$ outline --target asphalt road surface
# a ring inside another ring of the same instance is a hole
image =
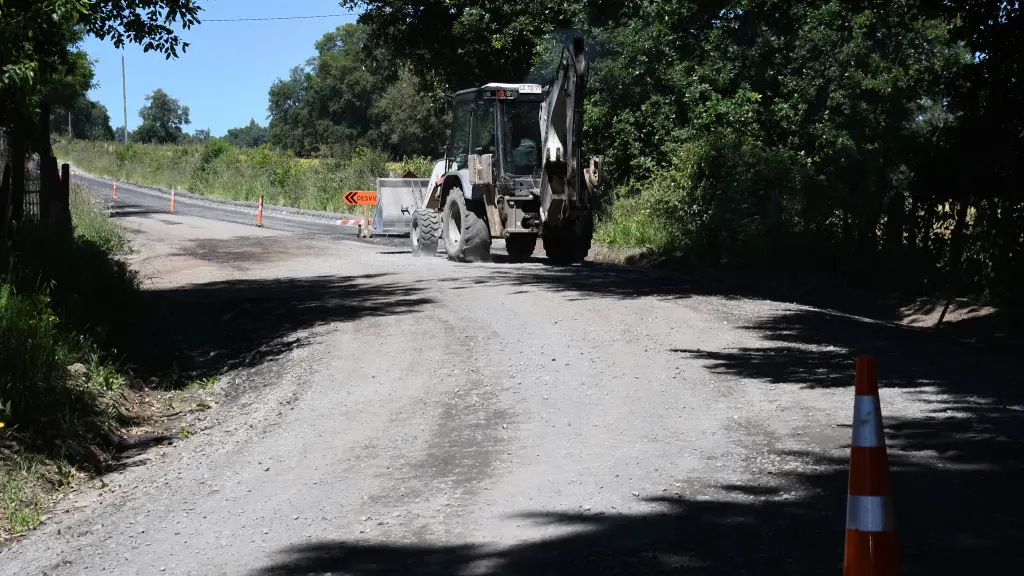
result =
[[[709,290],[676,275],[593,264],[557,269],[540,259],[524,264],[454,264],[442,258],[413,258],[406,249],[340,240],[324,229],[267,218],[265,230],[251,226],[252,215],[215,214],[183,204],[173,216],[143,194],[119,185],[121,221],[132,230],[139,251],[132,262],[145,276],[149,304],[175,311],[173,322],[156,323],[139,335],[157,346],[173,345],[197,376],[217,376],[218,404],[199,418],[189,438],[129,454],[117,471],[66,499],[42,528],[0,550],[0,572],[7,574],[385,575],[724,574],[839,574],[843,556],[854,359],[859,354],[876,355],[905,574],[1018,574],[1024,542],[1021,361],[921,339],[917,333],[814,309]]]
[[[113,198],[113,181],[82,174],[74,175],[74,180],[95,191],[108,202],[116,215],[120,217],[170,213],[169,195],[165,192],[124,183],[117,183],[118,198]],[[229,223],[256,226],[256,205],[230,207],[210,202],[193,202],[177,196],[175,203],[175,213],[179,215],[200,217]],[[356,236],[357,226],[340,225],[330,222],[306,218],[283,217],[272,214],[266,209],[263,218],[263,227],[270,230],[304,234],[313,234],[339,236]]]

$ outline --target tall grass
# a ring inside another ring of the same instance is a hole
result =
[[[102,348],[109,341],[110,331],[121,324],[138,286],[137,277],[117,256],[130,249],[126,235],[81,188],[72,192],[72,211],[75,233],[71,238],[50,234],[46,228],[28,221],[18,228],[6,252],[11,255],[0,274],[0,486],[0,531],[19,531],[31,526],[36,515],[39,489],[33,483],[37,475],[23,465],[33,454],[51,461],[79,464],[95,460],[92,447],[109,444],[110,417],[102,396],[124,385],[125,381],[105,359],[112,356]]]
[[[429,176],[432,165],[428,158],[413,158],[391,163],[384,152],[358,149],[341,158],[300,159],[289,153],[266,146],[254,149],[238,149],[218,139],[201,144],[177,145],[154,145],[132,144],[121,146],[108,143],[81,141],[56,146],[57,155],[81,169],[93,174],[139,184],[187,191],[208,196],[241,201],[254,201],[262,194],[267,204],[343,213],[350,208],[341,200],[345,190],[374,189],[377,177],[386,177],[393,173],[400,177],[408,170],[421,177]]]
[[[619,199],[607,214],[599,220],[595,235],[595,239],[598,243],[611,246],[663,249],[669,245],[672,239],[668,227],[659,221],[659,215],[646,196]]]

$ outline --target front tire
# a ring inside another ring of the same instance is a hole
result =
[[[446,200],[442,229],[446,254],[450,260],[464,262],[486,261],[490,257],[491,236],[482,207],[477,207],[474,202],[468,205],[461,189],[457,187],[450,190]]]
[[[436,252],[438,243],[441,237],[441,215],[435,210],[422,208],[414,211],[410,235],[413,255],[417,257],[423,256],[432,257]]]

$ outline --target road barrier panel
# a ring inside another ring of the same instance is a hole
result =
[[[428,191],[429,178],[410,178],[377,178],[377,202],[371,226],[373,233],[385,235],[406,235],[411,232],[413,212],[424,205]]]
[[[257,212],[257,221],[256,225],[259,227],[263,227],[263,213],[264,195],[261,194],[258,199]]]
[[[170,195],[170,210],[169,210],[172,214],[175,210],[175,190],[171,188]]]
[[[852,433],[843,575],[848,576],[898,576],[902,573],[897,534],[892,509],[890,475],[878,391],[875,358],[866,356],[856,358],[855,400]]]
[[[116,181],[113,185],[113,198],[116,199],[117,199],[117,185]]]

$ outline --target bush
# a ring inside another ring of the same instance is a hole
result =
[[[598,223],[596,239],[599,243],[612,246],[651,248],[665,250],[673,241],[668,228],[654,208],[651,195],[624,198],[615,203],[612,211]]]
[[[75,183],[71,190],[70,205],[75,235],[84,240],[95,244],[103,251],[114,256],[127,254],[130,250],[130,243],[123,229],[113,224],[106,213],[102,210],[98,199]]]
[[[771,149],[737,139],[722,137],[688,142],[672,147],[671,166],[655,173],[651,179],[642,185],[639,196],[618,201],[598,232],[599,240],[613,244],[635,246],[651,246],[684,259],[701,268],[716,269],[721,267],[754,273],[792,260],[791,249],[803,233],[799,220],[801,189],[806,183],[799,158],[783,150]]]
[[[113,350],[101,355],[100,348],[113,340],[112,333],[127,325],[138,286],[137,277],[115,254],[126,252],[128,243],[123,231],[95,206],[87,202],[80,188],[72,193],[75,234],[69,238],[51,235],[46,228],[28,221],[17,230],[9,250],[12,255],[0,280],[0,407],[0,418],[7,433],[15,433],[33,451],[73,460],[90,457],[83,445],[99,438],[105,427],[96,394],[123,380],[111,373],[104,358],[113,357]],[[69,367],[79,363],[87,368],[76,375]]]
[[[64,377],[62,370],[76,359],[65,334],[58,329],[58,320],[49,306],[50,302],[46,296],[38,294],[18,295],[11,283],[0,284],[0,350],[4,351],[0,359],[0,404],[3,408],[1,420],[9,427],[21,425],[31,428],[46,424],[46,419],[38,417],[50,413],[47,404],[61,403]]]

